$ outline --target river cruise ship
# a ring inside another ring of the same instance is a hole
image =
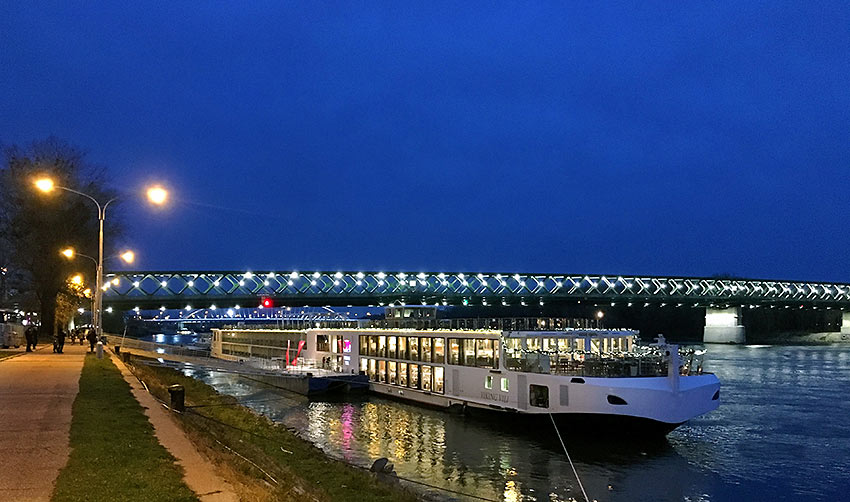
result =
[[[270,359],[289,371],[313,371],[317,374],[367,374],[371,392],[434,406],[470,410],[476,409],[547,418],[550,413],[560,423],[603,422],[664,434],[692,418],[718,408],[720,382],[714,374],[703,372],[699,352],[683,350],[660,337],[654,345],[640,345],[635,330],[570,329],[553,331],[444,330],[321,328],[300,330],[240,329],[213,330],[212,356],[233,360]]]

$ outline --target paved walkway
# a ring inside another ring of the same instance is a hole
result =
[[[0,500],[19,501],[49,501],[59,471],[66,463],[70,454],[69,440],[72,406],[79,389],[79,379],[84,360],[85,348],[78,345],[65,344],[64,354],[54,354],[50,343],[42,343],[37,351],[12,358],[0,360]]]

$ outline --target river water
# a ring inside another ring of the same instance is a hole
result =
[[[607,428],[562,431],[577,471],[591,500],[606,501],[848,500],[850,480],[850,346],[708,346],[705,368],[717,374],[722,384],[720,408],[671,432],[665,441],[646,442]],[[310,400],[230,374],[197,372],[190,373],[274,420],[293,428],[330,455],[365,467],[378,457],[388,457],[400,476],[489,500],[584,500],[554,430],[496,419],[462,416],[372,396],[340,401]]]

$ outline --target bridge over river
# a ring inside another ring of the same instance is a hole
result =
[[[639,309],[688,308],[705,310],[704,340],[708,342],[743,342],[746,338],[741,312],[752,309],[791,310],[830,312],[837,320],[831,329],[850,334],[850,284],[713,277],[673,277],[510,273],[315,271],[128,271],[105,274],[104,306],[120,310],[140,309],[229,307],[236,305],[258,305],[266,298],[276,306],[377,306],[395,304],[419,304],[486,308],[498,316],[498,309],[546,306],[553,308],[592,304],[623,309]]]

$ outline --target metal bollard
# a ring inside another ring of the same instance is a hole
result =
[[[99,341],[98,340],[96,347],[96,356],[99,360],[103,358],[103,343]]]
[[[185,391],[183,385],[175,384],[168,387],[168,391],[170,395],[171,405],[171,409],[174,411],[181,412],[181,413],[185,411]]]

